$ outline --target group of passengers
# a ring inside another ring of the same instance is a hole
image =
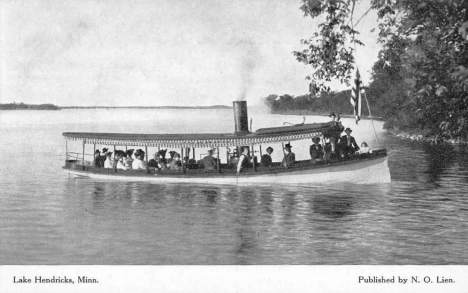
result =
[[[335,160],[346,159],[357,153],[362,154],[371,152],[366,142],[363,142],[360,148],[351,134],[352,130],[349,127],[344,130],[345,134],[340,137],[338,132],[329,134],[325,133],[323,139],[323,145],[320,137],[311,138],[313,143],[309,149],[312,164],[320,162],[325,163],[329,163]],[[126,151],[116,150],[115,153],[109,152],[107,148],[103,148],[102,152],[96,149],[94,163],[96,167],[115,168],[125,170],[140,170],[147,169],[145,161],[145,152],[140,149],[130,149]],[[183,162],[180,154],[175,151],[169,151],[170,158],[166,159],[167,148],[154,153],[153,158],[148,163],[148,167],[160,170],[182,170],[183,164],[190,169],[197,164],[194,159],[189,159],[189,156],[183,157]],[[213,156],[214,149],[210,149],[205,157],[199,161],[196,169],[217,170],[220,166],[219,159]],[[233,157],[231,161],[237,168],[238,173],[253,163],[249,155],[249,148],[245,147],[241,149],[241,155]],[[291,166],[296,162],[295,155],[292,151],[292,145],[289,143],[283,147],[283,158],[281,165],[287,168]],[[271,167],[273,163],[271,156],[274,150],[269,146],[266,150],[266,154],[262,155],[260,164],[264,167]],[[329,116],[335,121],[334,113]],[[187,155],[188,155],[191,149],[187,148]]]
[[[145,158],[145,152],[141,149],[134,150],[133,148],[126,151],[120,150],[115,150],[115,152],[110,152],[107,148],[103,148],[102,152],[98,150],[95,151],[94,166],[112,169],[131,170],[143,170],[147,169]],[[153,159],[149,160],[148,167],[164,170],[168,169],[173,170],[181,170],[182,168],[181,155],[174,151],[169,151],[170,159],[166,159],[165,157],[167,150],[160,150],[153,155]]]
[[[98,150],[95,151],[94,163],[95,167],[100,167],[102,168],[128,170],[133,169],[135,170],[146,169],[144,161],[145,152],[141,149],[133,150],[135,149],[130,149],[126,151],[120,150],[115,150],[115,153],[109,151],[108,148],[103,148],[102,152]],[[131,157],[134,156],[134,158]]]
[[[320,137],[316,137],[312,138],[313,144],[311,145],[309,150],[311,158],[312,163],[322,162],[329,163],[334,160],[345,159],[349,158],[355,154],[363,154],[371,152],[366,142],[362,142],[361,147],[359,147],[355,139],[351,134],[352,131],[349,127],[345,129],[345,135],[339,137],[339,135],[333,134],[325,136],[323,140],[324,144],[322,146]]]
[[[167,159],[166,158],[167,149],[163,150],[160,150],[153,155],[153,159],[149,160],[148,165],[148,167],[155,168],[161,170],[182,170],[182,162],[181,155],[175,151],[169,151],[170,157],[171,158]]]
[[[283,151],[283,159],[281,165],[285,167],[289,167],[296,161],[295,156],[295,155],[292,151],[292,147],[289,143],[284,146]],[[262,155],[260,164],[264,167],[271,167],[273,163],[271,156],[274,150],[273,148],[269,146],[266,150],[266,154]]]
[[[312,138],[312,144],[309,149],[312,164],[319,163],[317,162],[329,163],[334,160],[347,159],[356,154],[365,154],[371,152],[366,142],[363,142],[360,148],[355,139],[351,134],[352,130],[349,128],[345,128],[345,135],[341,136],[334,134],[325,137],[322,145],[320,136]],[[292,151],[292,147],[289,143],[284,146],[284,156],[281,165],[285,167],[291,167],[295,162],[295,155]],[[261,158],[261,166],[266,167],[272,167],[272,161],[271,154],[274,152],[272,147],[266,148],[267,154],[264,154]],[[334,112],[330,116],[334,116]]]

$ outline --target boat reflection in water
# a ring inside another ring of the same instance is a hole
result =
[[[131,263],[132,253],[140,254],[147,250],[149,254],[148,263],[161,264],[272,264],[285,263],[290,264],[326,262],[336,249],[352,249],[355,237],[366,238],[371,230],[359,228],[367,225],[368,214],[380,207],[386,204],[385,191],[371,196],[359,192],[359,185],[346,185],[346,189],[339,185],[328,189],[324,186],[300,187],[276,186],[270,187],[204,185],[164,184],[144,184],[129,182],[101,182],[79,179],[76,199],[88,209],[81,220],[92,225],[91,240],[124,248],[127,242],[139,247],[139,251],[129,252],[129,261],[120,259],[121,263]],[[383,188],[370,185],[368,189],[378,192]],[[79,237],[86,230],[79,230],[74,237]],[[142,259],[138,263],[147,263]]]
[[[315,123],[258,129],[254,132],[249,131],[247,124],[248,119],[246,102],[234,102],[235,132],[230,134],[140,134],[67,132],[63,134],[67,141],[80,141],[83,147],[81,154],[68,152],[68,144],[64,170],[73,175],[104,179],[167,183],[174,182],[212,184],[304,184],[341,181],[357,183],[387,183],[391,181],[387,160],[387,153],[385,149],[377,149],[370,153],[350,156],[345,159],[338,158],[333,161],[328,161],[324,158],[313,164],[310,160],[296,161],[292,164],[281,162],[274,162],[268,166],[261,166],[255,152],[262,154],[262,145],[268,145],[272,143],[283,143],[287,142],[320,138],[323,142],[327,139],[339,137],[344,128],[340,122],[333,121],[324,123]],[[93,162],[86,159],[85,149],[88,144],[93,145],[95,150],[96,144],[112,146],[115,154],[116,146],[133,147],[145,147],[147,170],[117,170],[117,163],[113,168],[98,168]],[[148,147],[180,149],[182,160],[180,170],[162,170],[158,167],[148,167]],[[214,170],[203,169],[203,164],[195,159],[196,149],[209,148],[216,153]],[[248,162],[239,174],[237,166],[241,152],[247,148]],[[188,158],[191,152],[192,159]]]

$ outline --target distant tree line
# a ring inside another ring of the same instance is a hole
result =
[[[271,113],[307,113],[323,115],[327,115],[332,112],[346,116],[347,115],[353,115],[353,109],[350,100],[351,90],[344,90],[346,91],[334,92],[328,92],[324,91],[320,93],[320,95],[315,96],[307,94],[295,97],[287,94],[279,96],[274,93],[263,99],[264,104],[269,108]],[[371,108],[372,117],[381,116],[382,112],[381,110],[374,107],[376,103],[376,99],[371,99],[368,94],[369,103]],[[369,116],[367,105],[363,97],[362,104],[362,116]]]
[[[0,110],[59,110],[61,109],[57,106],[52,104],[25,104],[21,102],[22,103],[16,103],[0,104]]]

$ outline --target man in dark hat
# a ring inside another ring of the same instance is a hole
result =
[[[284,151],[284,158],[282,162],[282,165],[287,168],[291,166],[295,161],[295,155],[291,150],[292,146],[288,143],[289,144],[286,144],[283,151]]]
[[[340,153],[341,157],[348,157],[348,156],[353,154],[360,149],[359,148],[359,147],[355,140],[355,139],[351,134],[352,130],[349,127],[345,129],[345,131],[346,135],[342,136],[339,143],[340,145]]]
[[[334,112],[331,112],[329,116],[331,118],[331,122],[332,120],[334,123],[336,116]]]
[[[323,161],[324,154],[322,146],[320,143],[320,139],[319,137],[316,137],[312,138],[313,143],[310,147],[310,150],[311,162],[314,164],[319,161]]]
[[[272,147],[268,147],[266,150],[267,154],[262,155],[261,161],[261,165],[264,167],[271,167],[272,163],[272,160],[271,155],[273,151],[273,149]]]

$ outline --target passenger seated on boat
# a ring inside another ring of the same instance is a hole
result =
[[[268,147],[266,150],[267,154],[262,155],[261,160],[261,165],[264,167],[271,167],[272,163],[272,160],[271,155],[273,151],[273,149],[272,147]]]
[[[345,129],[345,131],[346,135],[342,136],[339,143],[340,147],[340,153],[341,157],[348,157],[348,156],[353,154],[360,149],[356,142],[354,137],[350,135],[352,131],[349,127]]]
[[[144,161],[143,162],[145,153],[143,150],[139,149],[134,152],[135,158],[132,163],[132,169],[137,170],[147,169],[146,168]]]
[[[175,151],[169,151],[170,158],[166,160],[166,163],[169,167],[171,163],[174,158],[174,156],[178,153]]]
[[[248,155],[249,151],[250,150],[246,147],[245,146],[242,150],[242,153],[239,159],[237,166],[237,174],[238,174],[243,171],[242,170],[248,166],[250,160]]]
[[[319,137],[315,137],[313,138],[312,139],[313,143],[310,147],[309,151],[310,153],[312,165],[320,161],[323,161],[324,155],[323,149],[321,144],[320,143],[320,139]]]
[[[328,155],[327,152],[326,150],[325,152],[328,157],[327,161],[332,160],[338,157],[339,155],[339,147],[340,133],[345,129],[341,126],[339,131],[327,131],[323,134],[324,138],[328,140],[328,143],[331,148],[331,152],[329,149],[328,151]]]
[[[120,150],[116,150],[114,157],[114,163],[116,164],[116,168],[119,169],[123,170],[127,170],[130,168],[126,166],[125,165],[124,160],[126,156],[126,154],[124,151]]]
[[[111,158],[112,152],[106,152],[106,159],[104,163],[104,168],[114,168],[114,162],[112,161],[115,161]]]
[[[199,164],[201,169],[210,170],[215,170],[217,165],[217,161],[213,156],[213,149],[209,149],[211,150],[208,150],[208,155],[203,158],[200,162]]]
[[[361,145],[359,152],[361,154],[366,154],[371,152],[370,148],[369,148],[367,143],[366,142],[362,142]]]
[[[94,157],[94,166],[97,167],[102,167],[100,166],[101,158],[100,160],[101,154],[100,156],[100,152],[97,148],[97,150],[95,150]]]
[[[181,154],[175,153],[171,162],[170,165],[169,169],[172,170],[182,170]]]
[[[333,151],[332,153],[333,148],[331,142],[329,141],[327,141],[324,146],[323,148],[324,150],[324,162],[327,163],[331,163],[332,157]]]
[[[157,151],[156,153],[153,154],[153,158],[148,161],[148,167],[159,168],[158,165],[158,160],[159,156]]]
[[[106,154],[108,149],[106,148],[104,148],[102,152],[99,156],[97,153],[99,150],[96,151],[95,156],[95,167],[100,167],[100,168],[104,167],[104,164],[106,160]]]
[[[167,149],[165,150],[161,150],[155,153],[154,152],[153,158],[148,162],[148,166],[164,170],[167,169],[167,162],[165,158],[165,155],[167,151]]]
[[[132,157],[134,150],[135,149],[129,149],[125,152],[127,156],[126,157],[124,161],[125,163],[124,165],[130,169],[132,169],[133,158]]]
[[[282,162],[282,165],[287,168],[291,166],[292,166],[295,161],[295,155],[291,150],[292,147],[289,143],[285,145],[284,150],[284,158]]]

